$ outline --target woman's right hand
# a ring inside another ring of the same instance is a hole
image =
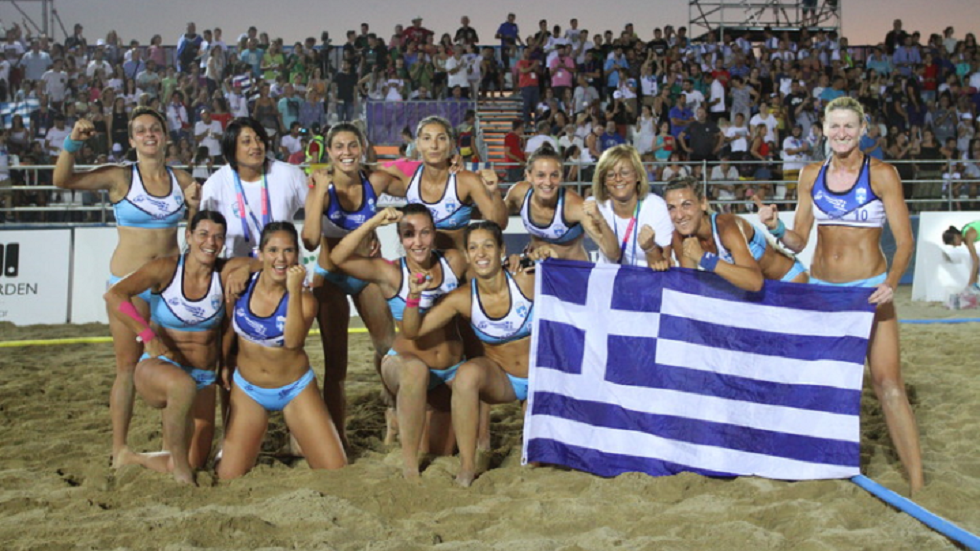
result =
[[[409,298],[419,298],[424,290],[428,287],[431,277],[428,273],[422,272],[415,273],[411,273],[409,277]]]
[[[381,227],[396,223],[402,219],[403,213],[395,207],[387,207],[377,212],[370,220],[370,223],[375,227]]]
[[[758,210],[758,215],[760,222],[764,224],[768,229],[773,230],[778,226],[778,210],[776,205],[764,205],[758,196],[753,196],[753,200]]]
[[[80,118],[75,124],[71,132],[70,139],[77,141],[84,141],[94,136],[96,132],[93,122],[85,118]]]
[[[332,169],[324,168],[320,168],[313,172],[311,177],[318,193],[325,194],[332,183]]]
[[[144,344],[144,349],[147,354],[154,358],[158,358],[162,356],[173,360],[170,349],[162,341],[159,337],[157,337]]]

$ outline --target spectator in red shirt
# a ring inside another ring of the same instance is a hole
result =
[[[405,29],[403,34],[405,47],[409,43],[415,43],[419,45],[425,44],[427,37],[433,35],[433,31],[427,29],[422,26],[422,16],[418,16],[412,20],[412,26]]]
[[[521,182],[524,178],[524,166],[526,159],[522,144],[525,124],[523,120],[519,119],[515,119],[512,124],[512,131],[505,135],[504,142],[505,149],[504,150],[505,157],[508,163],[517,163],[519,166],[508,166],[507,171],[507,182],[512,183]]]
[[[529,47],[524,50],[522,59],[517,63],[516,68],[518,80],[518,85],[521,91],[523,102],[522,114],[524,122],[527,123],[531,121],[531,117],[540,101],[539,79],[537,73],[539,61],[535,59],[531,59],[532,49]]]

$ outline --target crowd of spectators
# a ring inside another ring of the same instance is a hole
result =
[[[650,164],[652,181],[686,174],[722,182],[710,188],[715,199],[746,199],[755,192],[792,198],[794,177],[805,163],[825,158],[827,147],[821,131],[821,106],[844,93],[854,96],[866,107],[870,129],[861,146],[871,156],[914,163],[898,163],[903,178],[933,180],[908,191],[909,196],[938,197],[944,184],[975,199],[978,185],[958,182],[980,178],[977,112],[980,105],[980,53],[973,33],[957,39],[953,27],[927,36],[905,30],[900,19],[879,45],[852,49],[845,38],[819,28],[777,35],[767,28],[760,42],[736,33],[694,41],[683,27],[653,28],[647,37],[628,23],[621,31],[590,32],[572,18],[567,28],[541,20],[533,33],[522,33],[515,14],[509,14],[493,36],[481,38],[464,15],[456,32],[436,35],[416,16],[408,26],[397,25],[387,39],[372,31],[368,23],[348,32],[342,45],[333,44],[327,32],[289,44],[251,27],[227,44],[220,27],[199,32],[191,22],[171,47],[157,34],[146,45],[134,38],[127,43],[114,31],[90,43],[79,23],[62,43],[29,33],[26,23],[5,29],[0,64],[0,99],[15,112],[0,133],[0,179],[10,180],[6,163],[51,164],[76,119],[90,118],[99,131],[78,156],[79,165],[125,160],[128,150],[127,115],[137,105],[150,105],[166,115],[171,139],[167,162],[190,167],[202,181],[221,159],[218,145],[224,126],[236,116],[253,116],[274,136],[273,152],[283,159],[298,163],[320,161],[322,146],[317,140],[333,122],[361,119],[363,100],[408,101],[512,94],[522,99],[522,114],[506,141],[510,180],[518,178],[523,160],[536,144],[549,142],[564,154],[569,178],[588,180],[592,164],[607,147],[630,141]],[[45,193],[22,194],[19,203],[45,204]],[[786,181],[788,185],[747,184],[743,181]]]

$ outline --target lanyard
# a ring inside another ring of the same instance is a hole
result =
[[[262,223],[260,224],[254,213],[247,203],[241,181],[238,172],[233,169],[236,191],[236,195],[245,241],[250,243],[250,231],[246,214],[246,210],[256,227],[257,232],[261,233],[262,229],[271,221],[269,203],[269,198],[267,182],[265,170],[262,175],[261,200],[261,205]]]
[[[625,258],[625,252],[631,233],[633,234],[633,256],[635,262],[636,254],[636,249],[638,226],[637,221],[639,209],[642,201],[638,199],[633,215],[628,224],[621,244],[621,253],[619,263],[623,265]],[[618,225],[615,223],[614,227]]]

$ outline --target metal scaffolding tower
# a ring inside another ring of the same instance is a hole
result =
[[[732,33],[740,35],[748,32],[755,36],[759,36],[765,27],[771,27],[774,32],[788,31],[792,34],[804,28],[811,30],[839,31],[841,26],[841,0],[689,0],[689,34],[694,37],[705,36],[712,33],[719,38]]]
[[[10,6],[14,8],[20,17],[11,17],[5,12],[4,18],[18,23],[22,21],[28,26],[34,35],[45,35],[54,39],[55,23],[61,29],[62,39],[67,38],[67,32],[54,6],[54,0],[0,0],[0,6]],[[33,16],[22,8],[20,4],[40,4],[40,15],[33,10]],[[13,24],[4,20],[3,27],[9,27]]]

